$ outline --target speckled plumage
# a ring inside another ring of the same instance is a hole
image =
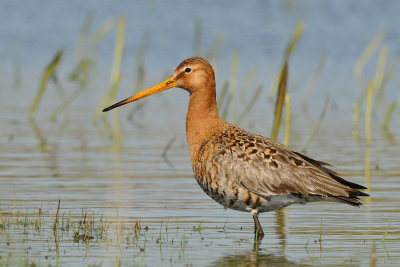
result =
[[[214,134],[201,145],[198,158],[194,160],[193,168],[196,179],[201,187],[209,196],[222,205],[235,210],[265,212],[280,209],[291,204],[298,203],[303,204],[312,201],[325,200],[341,201],[357,207],[361,204],[358,197],[366,194],[355,189],[364,189],[364,187],[344,180],[336,173],[324,167],[324,163],[313,160],[290,150],[284,146],[265,137],[253,134],[227,123],[224,130]]]
[[[173,87],[178,87],[186,90],[190,93],[190,97],[186,122],[186,132],[191,161],[194,175],[200,186],[211,198],[226,207],[241,211],[251,212],[255,223],[256,236],[261,239],[264,234],[258,219],[259,212],[277,210],[295,203],[304,204],[311,201],[326,200],[343,202],[355,206],[362,205],[358,197],[369,195],[358,190],[367,188],[345,180],[335,172],[327,168],[327,163],[315,160],[293,151],[282,145],[265,137],[251,133],[220,119],[216,102],[215,77],[212,66],[204,59],[197,57],[193,57],[183,61],[176,69],[171,77],[155,86],[111,106],[103,110],[106,111],[125,104]]]

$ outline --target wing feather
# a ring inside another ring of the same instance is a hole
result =
[[[208,149],[214,153],[208,154],[210,158],[201,160],[194,164],[194,169],[198,168],[200,165],[217,166],[218,170],[211,175],[222,177],[237,185],[246,189],[260,196],[267,197],[274,195],[285,194],[300,194],[304,196],[316,195],[328,198],[337,198],[338,201],[343,201],[349,204],[360,205],[357,196],[363,196],[368,195],[355,189],[364,189],[365,187],[345,180],[335,172],[323,166],[328,164],[314,160],[296,152],[294,152],[282,145],[267,138],[249,133],[235,127],[235,134],[226,134],[208,143]]]

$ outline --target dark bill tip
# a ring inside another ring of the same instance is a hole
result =
[[[130,98],[127,98],[108,107],[103,109],[102,112],[106,112],[111,110],[115,108],[123,105],[128,103],[130,103],[126,101]]]

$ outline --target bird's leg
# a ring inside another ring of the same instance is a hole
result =
[[[262,240],[264,236],[264,233],[260,223],[258,219],[258,211],[256,210],[252,210],[251,212],[253,216],[255,228],[255,239],[258,240]]]

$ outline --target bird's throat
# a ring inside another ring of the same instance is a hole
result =
[[[215,93],[210,92],[208,95],[206,94],[195,93],[190,95],[187,117],[186,118],[186,132],[188,145],[189,147],[192,164],[196,160],[198,151],[201,146],[215,131],[221,121],[218,114],[218,110],[215,97]]]

